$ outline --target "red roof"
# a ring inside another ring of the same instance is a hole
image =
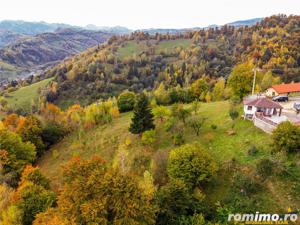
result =
[[[283,107],[278,103],[273,101],[266,98],[259,98],[255,99],[251,101],[245,102],[245,105],[256,106],[254,107],[265,108],[273,108],[282,109]]]
[[[275,85],[271,87],[279,94],[282,94],[294,92],[300,92],[300,83],[292,83],[288,84],[285,84]]]

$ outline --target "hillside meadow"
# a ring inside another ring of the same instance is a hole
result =
[[[45,79],[39,82],[20,88],[15,91],[8,93],[5,95],[5,99],[6,99],[8,104],[8,108],[12,109],[15,111],[19,110],[27,112],[30,112],[33,104],[36,104],[40,96],[41,92],[42,89],[45,88],[48,83],[52,80],[54,79],[50,78],[49,79]]]
[[[51,181],[52,186],[57,192],[62,185],[62,167],[73,157],[79,157],[83,159],[87,159],[97,155],[106,160],[112,167],[121,157],[125,157],[125,165],[126,169],[142,178],[144,171],[153,169],[153,163],[159,154],[166,154],[175,147],[172,140],[170,133],[166,132],[163,123],[156,121],[156,141],[150,145],[143,144],[139,136],[131,134],[128,130],[131,120],[132,112],[122,114],[110,124],[97,127],[93,129],[85,131],[78,131],[66,137],[59,143],[51,148],[37,163],[41,170]],[[256,128],[250,121],[239,118],[236,123],[234,129],[237,134],[229,135],[228,132],[232,126],[232,121],[229,116],[228,112],[230,105],[227,101],[204,103],[201,104],[197,113],[192,115],[192,117],[203,117],[207,118],[203,127],[198,137],[190,127],[185,127],[183,132],[185,143],[191,143],[198,144],[210,154],[222,166],[215,181],[206,188],[207,199],[208,203],[213,205],[222,200],[229,190],[234,175],[230,173],[234,164],[235,169],[245,174],[252,174],[255,169],[256,163],[262,158],[271,156],[271,139],[269,135]],[[297,207],[300,202],[299,197],[295,197],[300,190],[296,180],[273,177],[263,184],[268,189],[260,193],[259,198],[263,199],[261,203],[264,208],[268,208],[274,210],[285,210],[289,207]],[[249,151],[254,145],[258,152],[253,155],[249,154]],[[289,160],[299,163],[299,158]],[[192,105],[185,105],[187,109]],[[216,125],[216,128],[212,129],[212,125]]]
[[[167,40],[161,41],[157,44],[154,40],[152,41],[138,41],[140,42],[132,41],[127,41],[123,43],[121,47],[118,48],[117,54],[120,59],[124,59],[126,57],[130,57],[134,55],[138,55],[144,53],[142,52],[146,52],[149,48],[148,44],[154,45],[155,53],[158,54],[162,51],[170,52],[176,48],[177,47],[182,47],[184,50],[192,45],[192,40],[190,39],[177,39],[175,40]]]

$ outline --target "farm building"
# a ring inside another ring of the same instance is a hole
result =
[[[300,83],[291,83],[287,84],[283,84],[275,85],[270,88],[266,90],[266,94],[268,97],[272,97],[280,95],[288,95],[292,93],[299,93],[300,95]]]

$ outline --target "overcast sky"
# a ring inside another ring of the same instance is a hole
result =
[[[114,26],[119,25],[134,29],[147,28],[174,28],[201,27],[213,24],[219,25],[238,20],[268,16],[279,13],[290,14],[300,14],[300,0],[104,0],[6,0],[1,0],[0,5],[0,20],[5,20],[7,19],[16,20],[57,22],[83,26],[89,24],[93,24],[101,26]]]

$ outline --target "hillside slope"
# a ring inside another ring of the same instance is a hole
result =
[[[7,106],[12,109],[20,113],[27,113],[31,112],[33,107],[37,105],[38,105],[39,95],[40,97],[41,92],[52,79],[50,77],[49,79],[45,79],[39,82],[33,84],[29,86],[23,87],[15,91],[6,94],[5,99],[6,99],[8,104]]]
[[[49,77],[55,76],[54,80],[58,86],[57,92],[49,100],[61,105],[67,104],[65,102],[88,104],[100,98],[105,98],[117,94],[126,89],[138,92],[145,89],[150,90],[157,88],[162,81],[168,87],[183,86],[191,83],[204,75],[213,83],[220,77],[227,78],[234,66],[243,62],[255,64],[264,71],[270,71],[284,82],[299,81],[300,58],[299,54],[300,48],[299,38],[300,32],[300,17],[279,15],[266,18],[256,25],[249,27],[224,26],[220,28],[205,29],[178,34],[160,34],[152,35],[142,32],[135,32],[129,36],[115,37],[109,40],[108,44],[91,49],[69,59],[45,72],[42,76]]]
[[[14,43],[0,49],[0,63],[7,66],[0,66],[0,83],[14,79],[18,77],[23,77],[31,73],[40,71],[52,65],[65,58],[83,51],[89,48],[105,42],[111,35],[111,34],[98,31],[94,31],[75,29],[61,29],[51,33],[45,33],[34,36],[24,36]]]
[[[96,155],[106,160],[109,165],[114,165],[119,159],[121,152],[125,158],[124,162],[126,169],[140,177],[142,177],[145,170],[150,171],[156,177],[153,167],[154,160],[161,160],[165,154],[167,156],[169,151],[175,147],[172,140],[171,134],[165,130],[165,124],[157,120],[156,127],[156,141],[151,145],[146,145],[142,143],[140,137],[131,134],[128,130],[132,113],[125,113],[111,123],[106,125],[97,127],[84,132],[80,131],[73,133],[55,146],[49,151],[37,162],[42,171],[52,182],[52,185],[56,191],[61,187],[62,181],[62,166],[66,164],[72,157],[79,157],[83,159],[88,159]],[[222,202],[229,191],[228,187],[232,181],[233,174],[225,170],[233,160],[238,171],[247,174],[254,170],[257,162],[262,158],[271,156],[270,147],[271,139],[269,135],[264,133],[253,125],[250,121],[239,119],[235,126],[236,135],[228,135],[227,132],[232,126],[232,122],[228,114],[228,111],[230,106],[229,102],[214,102],[210,103],[201,104],[198,113],[193,115],[207,118],[204,126],[201,130],[200,135],[196,136],[194,131],[190,127],[185,127],[182,133],[184,137],[185,143],[197,143],[209,152],[222,166],[218,179],[218,183],[211,186],[206,190],[208,204],[214,205],[218,201]],[[300,202],[299,197],[288,199],[287,196],[297,196],[294,181],[282,178],[275,178],[269,180],[266,186],[270,185],[271,189],[262,190],[255,199],[263,198],[264,201],[260,200],[260,207],[273,211],[286,210],[287,205],[292,208],[296,207]],[[256,146],[259,152],[252,156],[248,151],[252,146]],[[166,175],[161,172],[158,176],[162,179]],[[216,129],[211,128],[212,124],[217,125]],[[297,157],[293,160],[300,161]],[[186,105],[187,108],[191,106]]]
[[[0,48],[2,48],[21,39],[22,38],[26,36],[24,35],[19,34],[9,31],[5,30],[1,30],[0,28]]]

